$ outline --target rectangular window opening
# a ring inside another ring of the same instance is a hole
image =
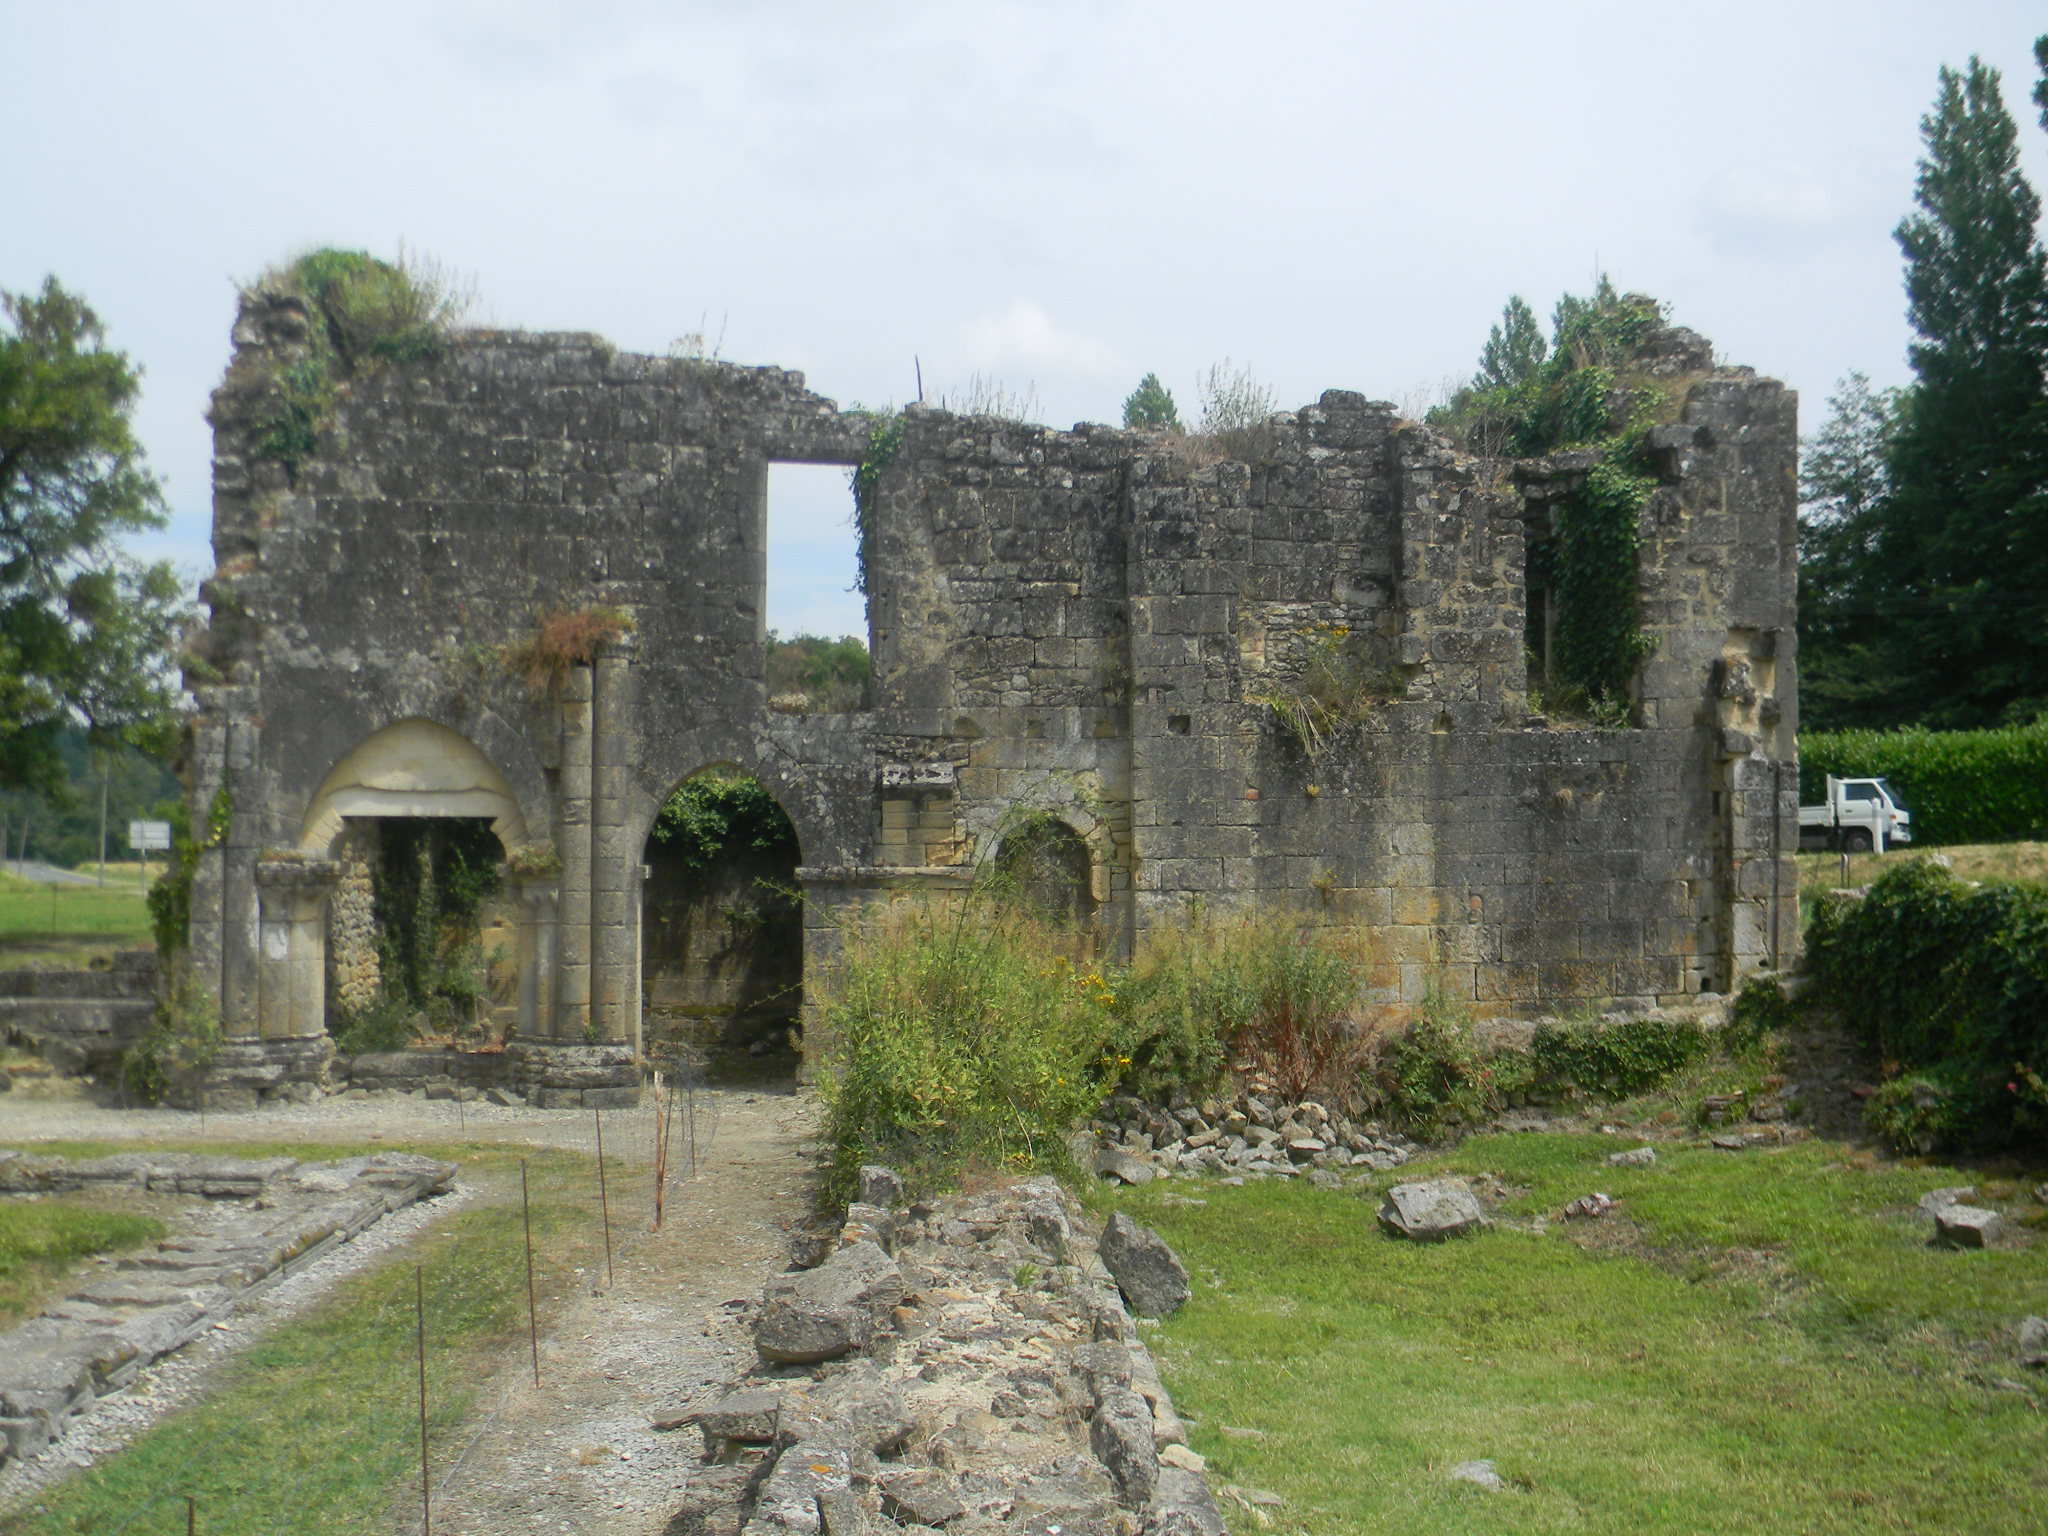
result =
[[[847,713],[869,707],[869,630],[866,595],[862,592],[850,465],[773,462],[767,468],[766,682],[770,708],[787,714]]]

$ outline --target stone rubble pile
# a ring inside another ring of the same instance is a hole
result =
[[[182,1346],[257,1293],[418,1199],[446,1191],[458,1171],[455,1165],[397,1151],[313,1165],[282,1157],[260,1160],[176,1152],[128,1153],[79,1162],[0,1149],[0,1194],[12,1195],[122,1189],[207,1197],[222,1203],[150,1252],[115,1262],[29,1322],[0,1336],[0,1462],[40,1454],[93,1399],[124,1389],[150,1362]]]
[[[1154,1107],[1127,1095],[1113,1097],[1090,1128],[1088,1143],[1076,1145],[1077,1160],[1100,1175],[1137,1185],[1159,1176],[1184,1177],[1221,1174],[1226,1180],[1302,1176],[1317,1182],[1336,1182],[1349,1167],[1383,1172],[1404,1165],[1417,1148],[1374,1122],[1358,1122],[1309,1099],[1291,1104],[1281,1097],[1241,1091],[1236,1097]]]
[[[905,1203],[893,1173],[869,1168],[835,1250],[816,1268],[778,1277],[750,1307],[760,1367],[666,1427],[696,1426],[705,1452],[669,1531],[675,1536],[872,1536],[901,1531],[962,1536],[1223,1536],[1225,1527],[1186,1434],[1117,1287],[1120,1278],[1136,1306],[1178,1305],[1187,1295],[1187,1274],[1155,1233],[1119,1219],[1111,1239],[1098,1239],[1075,1201],[1048,1178],[970,1196]]]

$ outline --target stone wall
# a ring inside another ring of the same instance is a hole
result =
[[[727,859],[705,870],[692,870],[652,849],[643,907],[642,981],[646,1041],[673,1040],[697,1048],[775,1044],[800,1017],[803,997],[802,913],[770,891],[790,888],[795,875],[790,864],[755,858]]]
[[[518,1035],[529,1042],[640,1041],[645,834],[670,791],[707,764],[756,774],[788,812],[801,840],[810,981],[830,973],[844,916],[872,898],[957,887],[1025,818],[1054,816],[1088,848],[1091,916],[1101,945],[1126,950],[1189,903],[1290,902],[1373,934],[1372,1004],[1398,1009],[1437,984],[1484,1014],[1596,1000],[1634,1008],[1724,989],[1793,948],[1795,400],[1777,384],[1712,364],[1700,339],[1674,331],[1679,408],[1656,435],[1662,482],[1641,516],[1640,605],[1655,648],[1640,674],[1634,729],[1598,731],[1532,715],[1524,688],[1526,531],[1588,468],[1572,456],[1518,463],[1474,458],[1363,396],[1335,390],[1234,445],[1085,426],[1068,433],[912,406],[865,514],[875,707],[858,715],[796,717],[769,710],[762,681],[767,466],[776,460],[856,464],[872,427],[777,370],[620,354],[592,336],[476,332],[435,363],[352,379],[315,456],[290,474],[258,451],[278,372],[304,351],[300,301],[262,288],[245,299],[228,379],[216,398],[216,572],[190,764],[195,807],[228,790],[230,828],[196,881],[193,962],[233,1033],[273,1039],[300,1030],[325,965],[338,831],[351,815],[489,815],[519,870]],[[1272,708],[1332,643],[1378,681],[1377,705],[1309,751]],[[501,663],[547,610],[596,604],[630,615],[629,629],[538,692]],[[281,849],[302,862],[258,881],[259,855]]]
[[[34,968],[0,971],[0,1039],[23,1043],[65,1074],[108,1071],[151,1024],[156,1012],[158,965],[153,949],[119,951],[107,969],[61,970]]]

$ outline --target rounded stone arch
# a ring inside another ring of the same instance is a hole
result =
[[[1081,833],[1062,818],[1042,810],[1018,817],[997,839],[988,864],[1010,887],[1009,895],[1048,917],[1072,922],[1084,929],[1091,929],[1102,903],[1099,861]]]
[[[1051,793],[1023,797],[970,814],[969,832],[973,840],[973,862],[977,868],[998,859],[1003,842],[1028,820],[1042,818],[1061,825],[1085,847],[1089,858],[1090,899],[1099,911],[1112,900],[1112,875],[1118,856],[1115,840],[1107,823],[1081,800],[1078,794],[1063,796]]]
[[[795,829],[801,858],[809,860],[817,849],[834,846],[829,820],[818,815],[803,793],[804,785],[772,758],[755,761],[749,754],[712,750],[686,760],[687,765],[674,770],[643,764],[633,774],[625,801],[625,846],[635,849],[643,848],[664,805],[683,784],[709,771],[724,771],[756,780],[766,789]]]
[[[329,855],[349,818],[400,817],[488,818],[500,843],[508,851],[530,841],[528,810],[497,763],[467,736],[446,724],[419,715],[392,722],[362,738],[336,761],[310,799],[296,846],[316,858]]]

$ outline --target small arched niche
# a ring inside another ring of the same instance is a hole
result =
[[[1034,813],[1008,830],[997,844],[992,863],[1000,893],[1049,923],[1091,934],[1097,911],[1092,857],[1085,839],[1067,823],[1047,813]]]

